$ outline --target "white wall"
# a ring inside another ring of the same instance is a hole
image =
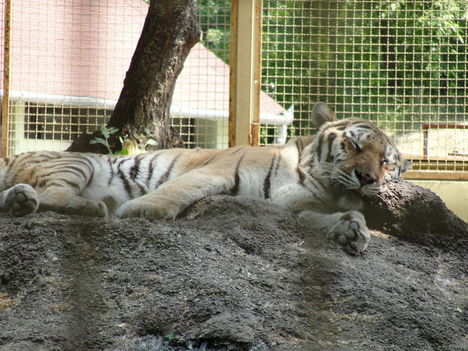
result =
[[[406,179],[410,182],[428,188],[437,194],[446,203],[447,207],[459,216],[466,221],[468,221],[468,181],[447,181],[425,180],[416,180]]]

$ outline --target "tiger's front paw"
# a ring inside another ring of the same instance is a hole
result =
[[[161,219],[174,219],[178,215],[179,211],[178,210],[169,206],[165,207],[140,199],[134,199],[123,204],[117,209],[116,214],[118,217],[127,218],[142,217],[150,220]]]
[[[18,184],[13,187],[7,190],[5,194],[4,204],[4,209],[9,211],[15,216],[24,216],[36,212],[39,206],[39,199],[36,191],[30,185],[26,184]]]
[[[357,211],[350,211],[342,214],[337,223],[332,228],[329,233],[333,240],[337,243],[348,253],[354,255],[362,253],[367,247],[370,240],[370,235],[363,215]]]

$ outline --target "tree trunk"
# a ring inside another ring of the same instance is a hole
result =
[[[124,81],[124,85],[113,113],[108,123],[108,127],[116,127],[119,131],[110,137],[109,142],[113,151],[121,148],[119,136],[133,141],[138,148],[143,149],[148,145],[148,140],[152,140],[151,147],[159,149],[184,145],[182,140],[170,125],[170,115],[169,111],[176,80],[183,67],[184,61],[192,47],[200,40],[200,32],[196,19],[196,0],[152,0],[148,11],[143,30]],[[105,148],[95,144],[88,144],[92,138],[99,135],[98,131],[91,135],[83,135],[70,146],[69,151],[83,151],[106,152]]]

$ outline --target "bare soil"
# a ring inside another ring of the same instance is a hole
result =
[[[185,217],[174,221],[159,221],[87,218],[66,216],[48,212],[17,218],[0,214],[0,350],[95,350],[118,351],[181,350],[363,350],[461,351],[468,349],[465,326],[467,322],[466,265],[467,224],[450,212],[439,198],[425,189],[403,182],[390,185],[382,192],[380,199],[370,202],[366,210],[369,225],[376,229],[367,252],[361,256],[349,256],[314,232],[311,224],[267,202],[221,196],[204,199],[190,208]]]

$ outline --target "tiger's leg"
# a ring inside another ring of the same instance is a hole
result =
[[[332,203],[333,199],[325,197],[328,196],[319,191],[315,192],[320,196],[298,184],[289,184],[278,189],[272,196],[272,201],[285,208],[290,210],[309,221],[313,230],[316,230],[338,243],[345,251],[351,254],[358,254],[364,251],[367,247],[370,240],[370,235],[363,215],[356,210],[352,210],[344,212],[326,213],[319,212],[309,209],[314,208],[320,208],[325,203]],[[358,209],[358,206],[353,207]]]
[[[42,211],[50,210],[56,212],[64,214],[68,214],[98,217],[107,217],[108,213],[106,205],[102,201],[98,201],[87,199],[76,194],[71,190],[61,186],[53,186],[47,188],[42,191],[39,191],[39,210]]]
[[[300,213],[300,216],[313,222],[314,227],[324,233],[342,247],[347,253],[355,255],[363,252],[367,247],[370,240],[370,235],[363,215],[357,211],[338,212],[331,214],[325,214],[306,210]]]
[[[116,215],[122,217],[144,217],[150,219],[173,219],[192,203],[209,195],[225,193],[234,186],[235,181],[233,176],[227,176],[226,171],[210,168],[200,168],[184,174],[165,183],[154,191],[148,194],[129,201],[125,203],[117,209]]]
[[[0,195],[0,211],[8,211],[15,216],[22,216],[36,212],[39,206],[39,200],[37,192],[30,185],[26,184],[17,184],[12,187],[4,191]]]

